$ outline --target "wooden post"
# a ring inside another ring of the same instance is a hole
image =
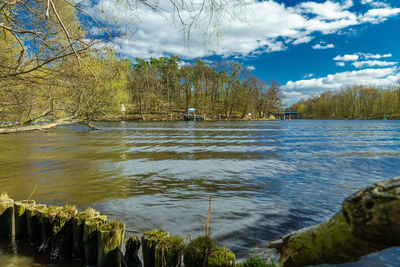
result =
[[[72,221],[73,217],[77,214],[77,209],[73,206],[67,205],[62,207],[56,206],[51,206],[45,209],[42,218],[41,216],[42,233],[42,237],[43,241],[42,250],[45,251],[51,249],[51,255],[52,259],[67,258],[72,256],[73,232],[73,226]]]
[[[2,193],[1,195],[0,193],[0,239],[7,240],[11,240],[13,233],[13,220],[14,206],[14,202],[11,198],[10,199],[6,193]]]
[[[122,261],[123,260],[122,249],[124,240],[125,226],[122,222],[114,221],[107,224],[103,224],[98,232],[98,267],[121,267]]]
[[[43,215],[45,208],[46,210],[46,205],[40,204],[36,204],[34,205],[30,205],[26,207],[27,223],[28,230],[28,234],[30,242],[34,244],[38,244],[42,243],[42,227],[40,221],[40,219]]]
[[[219,248],[213,251],[210,255],[208,259],[208,266],[211,267],[234,267],[236,259],[235,258],[235,254],[230,250],[224,247],[225,248]]]
[[[160,239],[155,248],[155,267],[168,267],[181,266],[182,253],[184,246],[184,240],[179,236],[167,236]]]
[[[301,230],[290,234],[278,240],[272,241],[269,246],[277,249],[280,255],[279,263],[283,266],[300,266],[324,264],[337,264],[360,260],[362,256],[394,246],[400,246],[400,177],[384,181],[362,190],[351,196],[344,201],[342,205],[342,210],[328,221],[319,225]]]
[[[183,258],[185,267],[199,267],[208,265],[208,258],[210,254],[214,249],[215,245],[213,240],[207,235],[205,236],[200,236],[193,240],[184,248],[183,253]]]
[[[85,261],[88,266],[95,266],[97,265],[98,257],[98,233],[102,225],[106,223],[107,217],[105,216],[100,216],[98,217],[92,218],[85,220],[84,225],[84,231],[83,238],[85,253]]]
[[[144,267],[155,267],[155,248],[158,242],[164,237],[169,236],[169,233],[163,230],[153,230],[155,231],[145,232],[142,237],[142,245],[143,261]]]
[[[141,245],[140,239],[135,236],[133,236],[125,240],[126,248],[125,257],[125,261],[128,267],[142,267],[142,265],[138,255],[138,251]]]
[[[81,260],[85,258],[85,248],[83,240],[84,232],[84,224],[86,220],[100,216],[99,212],[91,208],[89,208],[84,211],[79,213],[78,214],[78,215],[73,218],[73,258],[77,260]]]
[[[24,200],[22,201],[15,201],[14,204],[14,209],[15,231],[15,236],[16,240],[24,240],[29,238],[28,225],[27,213],[26,210],[28,206],[36,205],[34,200]]]

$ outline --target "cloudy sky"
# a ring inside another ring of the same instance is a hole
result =
[[[113,38],[111,44],[124,57],[139,57],[143,58],[176,55],[189,62],[197,58],[209,60],[231,59],[240,61],[262,79],[279,81],[286,96],[285,102],[289,105],[301,99],[318,94],[326,90],[335,90],[354,84],[365,84],[386,87],[396,83],[400,78],[400,0],[351,0],[311,1],[275,0],[263,1],[243,0],[246,6],[236,7],[235,1],[219,0],[230,4],[229,8],[214,16],[203,13],[198,25],[191,28],[189,40],[183,33],[179,23],[178,14],[187,22],[188,12],[176,13],[168,0],[160,0],[161,16],[142,5],[135,6],[135,17],[124,8],[113,6],[111,0],[104,0],[88,9],[101,21],[110,25],[115,32],[130,32],[130,35]],[[211,32],[221,34],[219,39],[205,37],[204,28]],[[201,7],[195,5],[201,0],[193,0],[192,12]],[[97,31],[93,25],[93,32]]]

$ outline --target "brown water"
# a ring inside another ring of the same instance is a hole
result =
[[[76,126],[55,128],[47,132],[33,132],[0,136],[0,191],[6,191],[15,199],[26,199],[37,184],[33,197],[37,202],[62,205],[66,203],[77,205],[79,210],[90,206],[127,224],[127,236],[159,228],[184,236],[194,237],[204,232],[209,195],[212,199],[211,233],[219,243],[233,249],[239,258],[257,251],[262,251],[267,241],[297,229],[324,221],[338,211],[343,198],[370,183],[400,175],[400,122],[375,121],[298,121],[250,122],[105,123],[100,123],[101,131],[91,132]],[[48,258],[35,255],[34,250],[21,248],[16,252],[4,245],[0,251],[0,266],[46,266]],[[362,261],[348,266],[398,266],[400,262],[399,249],[393,249],[365,257]],[[62,266],[72,266],[70,262]]]

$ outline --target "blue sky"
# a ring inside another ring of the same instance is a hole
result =
[[[286,96],[285,103],[289,105],[303,98],[307,98],[327,90],[336,90],[355,84],[364,84],[385,87],[391,86],[400,79],[400,0],[345,0],[281,1],[277,0],[261,1],[246,0],[247,4],[245,8],[237,8],[233,6],[234,1],[218,0],[232,3],[230,9],[235,15],[235,19],[229,16],[220,16],[212,18],[203,15],[198,25],[192,28],[189,42],[183,35],[176,18],[176,13],[171,12],[170,0],[161,0],[160,5],[163,9],[164,17],[154,13],[139,4],[135,10],[137,17],[133,19],[130,13],[121,8],[111,8],[112,1],[103,0],[102,7],[94,5],[90,9],[99,19],[108,24],[115,30],[133,33],[128,37],[118,37],[107,43],[117,49],[121,56],[132,58],[137,57],[143,58],[165,56],[172,54],[177,55],[189,62],[197,58],[208,60],[230,59],[239,61],[261,79],[268,81],[273,80],[279,81]],[[204,30],[210,21],[220,31],[221,36],[217,41],[209,40],[204,46]],[[179,0],[189,2],[192,0]],[[181,15],[185,17],[184,11]]]

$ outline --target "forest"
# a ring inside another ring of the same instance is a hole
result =
[[[291,106],[292,109],[300,113],[302,118],[307,119],[394,119],[400,119],[400,85],[385,89],[371,86],[353,86],[336,91],[327,91],[316,97],[312,97],[306,100],[301,100]]]

